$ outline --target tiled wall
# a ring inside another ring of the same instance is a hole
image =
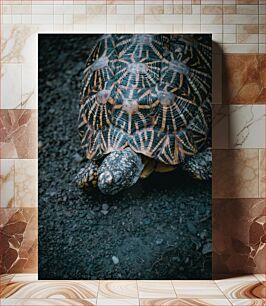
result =
[[[264,62],[265,42],[265,0],[89,0],[69,0],[53,1],[22,0],[16,1],[2,0],[1,5],[1,108],[0,115],[1,199],[0,232],[1,244],[0,249],[1,273],[36,272],[37,268],[37,95],[37,33],[50,32],[60,33],[65,32],[112,32],[197,32],[213,34],[213,169],[213,270],[215,274],[252,273],[265,273],[266,236],[265,231],[266,220],[265,191],[265,97]]]

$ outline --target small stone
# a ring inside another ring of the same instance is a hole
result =
[[[112,260],[115,265],[116,265],[120,262],[119,261],[118,257],[114,256],[112,256]]]
[[[159,245],[163,243],[163,239],[160,238],[155,241],[157,245]]]
[[[143,220],[143,222],[145,225],[149,225],[150,223],[150,219],[146,218]]]
[[[75,155],[74,153],[74,158],[75,162],[76,162],[80,163],[83,159],[81,155],[77,153]]]
[[[108,211],[106,210],[101,210],[101,212],[103,215],[107,215],[108,213]]]
[[[204,245],[202,250],[202,254],[207,254],[212,252],[212,244],[210,243],[208,243]]]
[[[108,210],[109,206],[108,204],[102,204],[102,210],[107,211]]]

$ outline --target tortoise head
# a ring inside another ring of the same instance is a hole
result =
[[[105,194],[110,194],[112,195],[117,193],[123,189],[127,188],[131,186],[137,182],[143,169],[143,165],[141,159],[139,155],[129,148],[121,150],[112,152],[105,158],[98,170],[98,186],[101,191]]]

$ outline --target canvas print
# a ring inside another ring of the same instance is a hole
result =
[[[39,90],[39,279],[211,279],[211,189],[212,167],[211,134],[212,113],[211,108],[212,76],[212,37],[207,34],[39,34]]]

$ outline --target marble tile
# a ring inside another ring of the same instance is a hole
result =
[[[216,104],[212,105],[212,148],[215,149],[227,149],[229,146],[229,116],[228,105],[221,105]]]
[[[24,306],[56,306],[74,306],[72,305],[79,306],[92,306],[96,305],[96,299],[74,299],[76,300],[68,299],[61,299],[55,298],[57,299],[48,298],[50,299],[2,299],[1,301],[1,305],[6,305],[13,306],[17,305]]]
[[[1,293],[8,284],[10,283],[14,276],[14,274],[1,274],[0,277],[0,296],[1,298]],[[1,306],[1,302],[0,304]]]
[[[234,149],[243,148],[265,148],[265,105],[230,105],[229,110],[229,140],[230,148]]]
[[[255,277],[251,275],[252,276],[245,276],[233,278],[229,280],[228,279],[224,280],[220,280],[214,281],[218,284],[217,285],[225,295],[227,298],[234,299],[234,298],[239,299],[251,298],[259,299],[264,298],[266,297],[265,293],[266,289]]]
[[[236,4],[242,4],[240,5],[251,4],[258,4],[259,2],[259,0],[236,0]]]
[[[238,150],[213,150],[213,198],[257,198],[258,196],[259,181],[258,174],[258,162],[259,154],[257,149],[242,149]]]
[[[51,280],[49,281],[38,281],[27,283],[29,282],[10,282],[5,288],[2,292],[2,298],[21,299],[92,299],[96,298],[98,289],[99,281],[55,281]]]
[[[1,160],[0,163],[0,187],[1,191],[0,196],[0,207],[2,207],[9,208],[14,207],[15,203],[15,185],[14,187],[15,179],[15,165],[14,160],[10,160],[6,159],[8,160]]]
[[[225,297],[224,296],[220,290],[216,285],[215,282],[206,280],[194,281],[185,281],[179,280],[181,281],[172,281],[176,294],[178,298],[204,298],[206,297],[214,299],[222,299]]]
[[[3,158],[22,158],[20,159],[37,158],[37,112],[34,110],[5,110],[1,109],[0,112],[0,130],[1,134],[0,145],[0,157]]]
[[[139,300],[137,299],[103,299],[99,299],[98,297],[97,301],[97,305],[102,306],[120,306],[139,306]]]
[[[98,299],[133,299],[138,298],[137,283],[137,282],[133,280],[131,281],[100,281],[98,296]]]
[[[266,274],[262,273],[264,274],[254,274],[254,275],[257,279],[258,280],[263,283],[266,282]]]
[[[21,102],[22,90],[22,69],[21,64],[11,64],[3,63],[1,66],[1,108],[7,109],[10,108],[22,108]]]
[[[256,54],[225,54],[223,61],[223,103],[232,104],[254,104],[258,103],[263,104],[265,103],[264,98],[264,75],[263,56]]]
[[[37,200],[37,160],[28,159],[30,160],[21,159],[15,161],[15,207],[35,207],[38,205]]]
[[[259,29],[258,25],[237,25],[237,33],[246,34],[255,34],[259,33]]]
[[[30,282],[37,281],[38,279],[38,274],[36,273],[17,273],[16,275],[15,273],[12,279],[13,284],[15,282]]]
[[[38,239],[37,232],[37,217],[38,213],[36,208],[25,208],[21,209],[13,208],[2,208],[0,211],[0,223],[1,225],[0,230],[1,244],[0,249],[1,273],[31,273],[37,271],[37,243]]]
[[[223,44],[223,50],[225,54],[236,54],[241,55],[253,53],[256,54],[259,52],[259,48],[258,44],[241,44],[233,43],[235,44],[227,43],[225,44]]]
[[[2,52],[1,59],[3,63],[31,63],[36,65],[37,61],[37,37],[38,27],[30,25],[5,25],[2,30],[1,50]]]
[[[266,300],[262,299],[230,299],[230,301],[233,306],[237,305],[254,306],[265,306],[266,304]]]
[[[259,197],[264,198],[266,198],[265,188],[266,186],[266,174],[265,176],[266,171],[265,156],[266,152],[264,149],[260,149],[262,150],[259,150]]]
[[[214,274],[223,274],[228,277],[237,274],[264,273],[266,266],[265,258],[266,254],[265,228],[266,220],[265,199],[227,199],[219,200],[215,199],[213,202],[213,220],[212,224],[213,234],[213,247],[212,268]],[[254,281],[254,276],[250,279]],[[226,283],[227,279],[222,282]],[[237,281],[242,279],[235,279]]]
[[[37,75],[37,69],[36,64],[29,64],[25,63],[27,64],[22,64],[22,85],[21,100],[21,104],[23,108],[32,109],[36,109],[38,108],[37,95],[37,81],[36,83],[37,78],[36,73]]]
[[[201,5],[201,13],[203,14],[212,15],[216,15],[216,14],[218,15],[223,13],[223,10],[222,5]]]
[[[141,281],[137,281],[138,285],[139,298],[173,298],[177,297],[175,292],[172,284],[171,281],[151,281],[153,280],[148,281],[144,281],[140,280]]]
[[[160,298],[162,299],[157,299],[153,298],[155,299],[140,299],[140,306],[188,306],[186,305],[195,306],[223,306],[227,306],[231,305],[228,300],[224,298],[222,299],[210,299],[206,298],[202,299],[198,298],[198,299],[170,299],[171,298],[167,299]]]

